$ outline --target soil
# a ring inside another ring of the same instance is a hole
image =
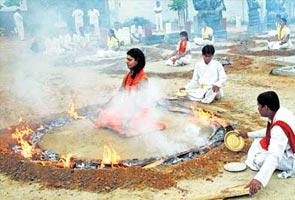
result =
[[[246,140],[246,147],[240,152],[231,152],[222,145],[196,157],[191,160],[168,166],[159,166],[149,169],[144,169],[140,167],[126,167],[112,169],[88,170],[65,169],[52,166],[43,166],[29,161],[21,156],[10,151],[8,134],[3,131],[0,135],[0,195],[5,199],[112,199],[189,199],[203,194],[214,193],[223,188],[239,184],[246,184],[256,173],[249,170],[235,174],[223,171],[223,165],[230,162],[243,160],[252,141]],[[9,126],[17,124],[17,120],[22,117],[32,124],[42,121],[44,117],[48,119],[57,113],[67,112],[67,101],[74,96],[79,108],[96,104],[103,104],[116,92],[125,72],[120,61],[110,65],[105,63],[88,66],[50,66],[51,61],[36,59],[37,55],[26,53],[31,41],[21,42],[17,41],[13,38],[0,38],[0,59],[0,102],[1,128],[5,129]],[[228,53],[215,53],[221,57],[226,57],[232,64],[224,66],[229,79],[225,85],[225,97],[221,100],[208,105],[197,103],[191,103],[196,106],[212,111],[222,118],[236,129],[253,130],[265,127],[265,120],[258,115],[256,108],[256,98],[259,93],[268,90],[275,90],[281,98],[281,104],[294,112],[294,97],[291,91],[295,83],[295,79],[291,77],[273,76],[269,74],[273,67],[289,64],[275,61],[277,57],[294,55],[294,50],[286,51],[275,51],[264,50],[253,53],[249,47],[256,45],[252,41],[251,45],[241,44],[230,47]],[[163,93],[168,96],[187,83],[192,75],[192,68],[185,71],[171,72],[168,67],[164,67],[159,54],[163,53],[161,46],[151,49],[147,48],[145,52],[147,56],[147,68],[151,65],[164,68],[162,72],[150,72],[149,77],[160,77],[164,86]],[[274,174],[269,185],[260,192],[254,199],[264,199],[268,196],[275,198],[281,195],[282,199],[288,199],[293,190],[292,185],[295,181],[292,179],[283,181],[276,179]],[[29,90],[36,87],[39,92],[38,98]],[[40,86],[35,82],[29,82],[36,79],[44,85]],[[18,84],[18,79],[25,81],[24,85]],[[201,58],[195,54],[194,62]],[[22,55],[20,59],[14,60],[18,54]],[[23,58],[33,58],[35,62]],[[24,87],[25,83],[29,83],[29,87]],[[23,90],[15,92],[15,88]],[[43,67],[46,62],[49,66]]]

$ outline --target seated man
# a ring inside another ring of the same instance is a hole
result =
[[[202,38],[194,38],[194,42],[196,45],[200,45],[201,46],[209,44],[213,45],[214,41],[213,32],[212,28],[209,27],[205,21],[202,22],[202,27],[203,27],[201,31],[202,35]]]
[[[277,33],[275,37],[276,38],[270,39],[268,41],[268,48],[274,50],[280,49],[284,49],[291,48],[292,47],[292,43],[290,39],[290,27],[289,29],[286,25],[286,21],[287,22],[285,18],[281,18],[280,24],[280,28],[278,28]]]
[[[168,60],[167,59],[166,65],[173,66],[179,66],[186,65],[191,63],[191,54],[190,56],[191,48],[191,44],[188,38],[188,35],[186,31],[184,31],[180,33],[180,40],[178,43],[177,48],[172,54]]]
[[[280,14],[277,14],[276,17],[275,26],[275,30],[272,30],[268,31],[268,35],[269,37],[273,37],[277,35],[278,30],[279,30],[281,25],[280,24],[281,18],[282,18]]]
[[[142,26],[139,25],[139,21],[136,17],[134,20],[134,24],[130,27],[131,41],[133,43],[140,43],[142,39],[143,35],[143,31]]]
[[[256,193],[261,189],[261,185],[265,187],[268,183],[274,171],[277,169],[294,173],[295,167],[295,116],[291,111],[285,108],[281,108],[278,95],[272,91],[267,91],[258,95],[257,102],[258,111],[262,117],[267,117],[267,127],[268,128],[252,132],[239,131],[239,135],[245,138],[255,138],[248,152],[246,163],[252,170],[258,171],[254,178],[250,182],[248,185],[251,195]]]
[[[200,101],[203,103],[211,103],[215,99],[217,100],[223,98],[223,91],[222,86],[224,82],[225,82],[227,78],[223,66],[217,61],[212,59],[215,52],[214,46],[210,45],[205,45],[202,49],[202,54],[203,60],[195,65],[192,79],[184,88],[180,88],[180,90],[186,90],[188,94],[188,99],[195,101]]]

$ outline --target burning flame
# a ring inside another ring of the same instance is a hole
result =
[[[204,119],[208,119],[209,121],[213,123],[217,123],[221,125],[222,127],[226,127],[227,125],[227,123],[223,119],[216,117],[212,111],[205,111],[201,108],[196,109],[194,106],[191,106],[192,109],[195,117],[203,118]]]
[[[86,117],[82,116],[79,116],[77,112],[76,113],[75,102],[73,99],[71,99],[69,104],[70,106],[70,110],[68,112],[71,118],[72,117],[74,119],[83,119]]]
[[[34,145],[33,145],[28,141],[27,140],[28,137],[34,133],[34,131],[27,125],[25,125],[20,128],[16,128],[15,130],[16,131],[12,133],[12,138],[16,139],[17,143],[20,145],[22,150],[21,153],[25,158],[30,158],[36,153],[36,149],[35,149]],[[8,129],[11,130],[11,128]]]
[[[68,154],[67,156],[63,156],[62,154],[60,161],[61,161],[63,166],[61,167],[68,168],[72,168],[72,164],[71,159],[73,155],[74,154]]]
[[[106,164],[107,165],[111,165],[112,168],[113,166],[118,164],[120,160],[120,157],[115,151],[112,147],[108,147],[105,145],[104,144],[103,157],[101,164],[101,168],[104,168]]]

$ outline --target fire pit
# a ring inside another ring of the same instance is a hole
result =
[[[61,113],[43,120],[42,123],[28,125],[22,122],[5,130],[1,130],[1,132],[9,132],[12,136],[8,142],[10,148],[1,151],[1,157],[6,156],[17,158],[14,162],[22,162],[22,165],[31,166],[36,170],[36,165],[43,168],[50,167],[49,169],[54,171],[58,168],[83,169],[96,170],[115,168],[113,173],[116,173],[116,169],[121,169],[132,168],[134,175],[144,173],[138,167],[144,170],[160,165],[164,166],[174,164],[194,158],[196,155],[208,152],[209,150],[222,144],[223,137],[226,131],[232,130],[230,126],[224,127],[222,120],[216,117],[212,113],[194,108],[183,107],[180,110],[177,103],[166,102],[165,106],[166,110],[162,120],[172,128],[162,132],[153,132],[130,138],[125,138],[108,130],[97,130],[94,126],[92,118],[98,114],[94,112],[99,107],[98,105],[86,107],[75,111],[73,103],[69,113]],[[157,172],[152,172],[152,175],[148,173],[150,178],[162,176],[171,181],[168,185],[173,186],[175,182],[164,174]],[[2,172],[4,168],[0,166]],[[174,112],[180,112],[180,115]],[[74,173],[82,173],[78,171]]]

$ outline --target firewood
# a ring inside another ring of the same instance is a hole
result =
[[[239,185],[232,187],[227,188],[220,191],[214,194],[212,194],[201,196],[197,196],[190,199],[194,200],[214,200],[227,198],[232,197],[236,197],[240,196],[249,195],[249,188],[245,188],[246,186],[244,183],[243,185]]]
[[[156,161],[144,166],[143,168],[145,169],[152,168],[158,166],[167,160],[166,158],[162,158],[162,159]]]

